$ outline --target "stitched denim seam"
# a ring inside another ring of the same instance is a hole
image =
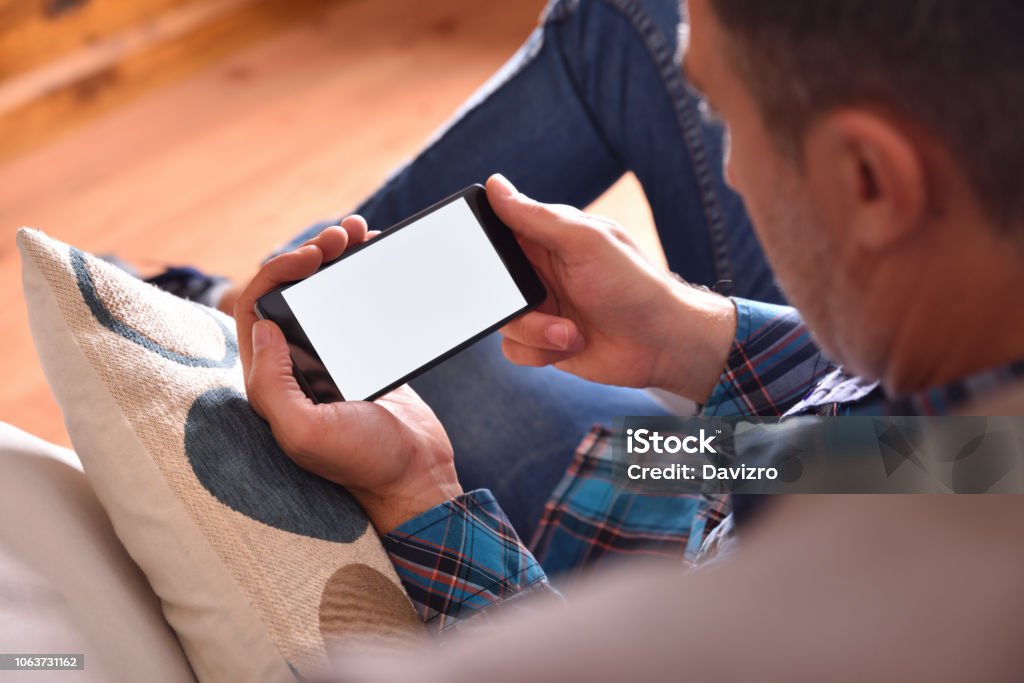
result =
[[[714,174],[710,166],[707,151],[703,141],[696,111],[691,99],[687,97],[680,70],[674,59],[674,53],[665,42],[658,29],[637,0],[602,0],[627,18],[640,36],[656,66],[663,85],[670,96],[683,137],[694,166],[710,239],[717,282],[734,282],[724,219],[714,187]]]

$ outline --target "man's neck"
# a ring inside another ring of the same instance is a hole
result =
[[[950,257],[944,262],[940,259],[922,259],[915,270],[920,274],[916,277],[908,270],[916,285],[901,290],[909,295],[902,301],[903,313],[898,315],[897,333],[892,339],[882,380],[887,390],[894,395],[904,395],[944,385],[983,371],[1000,367],[1024,359],[1024,317],[1021,313],[1019,299],[1024,290],[1024,249],[1010,241],[985,240],[985,245],[967,238],[952,251],[944,251]],[[985,225],[978,230],[990,230]]]

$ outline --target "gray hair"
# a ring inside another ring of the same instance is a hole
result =
[[[1019,0],[711,0],[712,9],[729,37],[729,51],[753,93],[768,126],[784,150],[799,160],[798,143],[807,126],[820,114],[848,105],[873,106],[909,121],[942,143],[960,166],[993,221],[1006,226],[1024,222],[1024,3]]]

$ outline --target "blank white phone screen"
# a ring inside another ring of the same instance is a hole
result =
[[[465,199],[461,197],[330,267],[283,291],[284,298],[345,400],[363,400],[523,308],[527,303]]]

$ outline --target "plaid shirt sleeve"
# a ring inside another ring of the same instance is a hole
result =
[[[476,622],[493,607],[532,594],[540,593],[557,596],[540,565],[521,541],[489,490],[479,489],[445,502],[406,522],[383,537],[382,541],[415,608],[430,632],[436,633],[456,627],[471,618]]]
[[[802,399],[823,377],[837,369],[836,365],[825,358],[816,346],[799,314],[793,308],[733,298],[737,313],[737,332],[724,370],[702,413],[714,416],[781,416]]]

